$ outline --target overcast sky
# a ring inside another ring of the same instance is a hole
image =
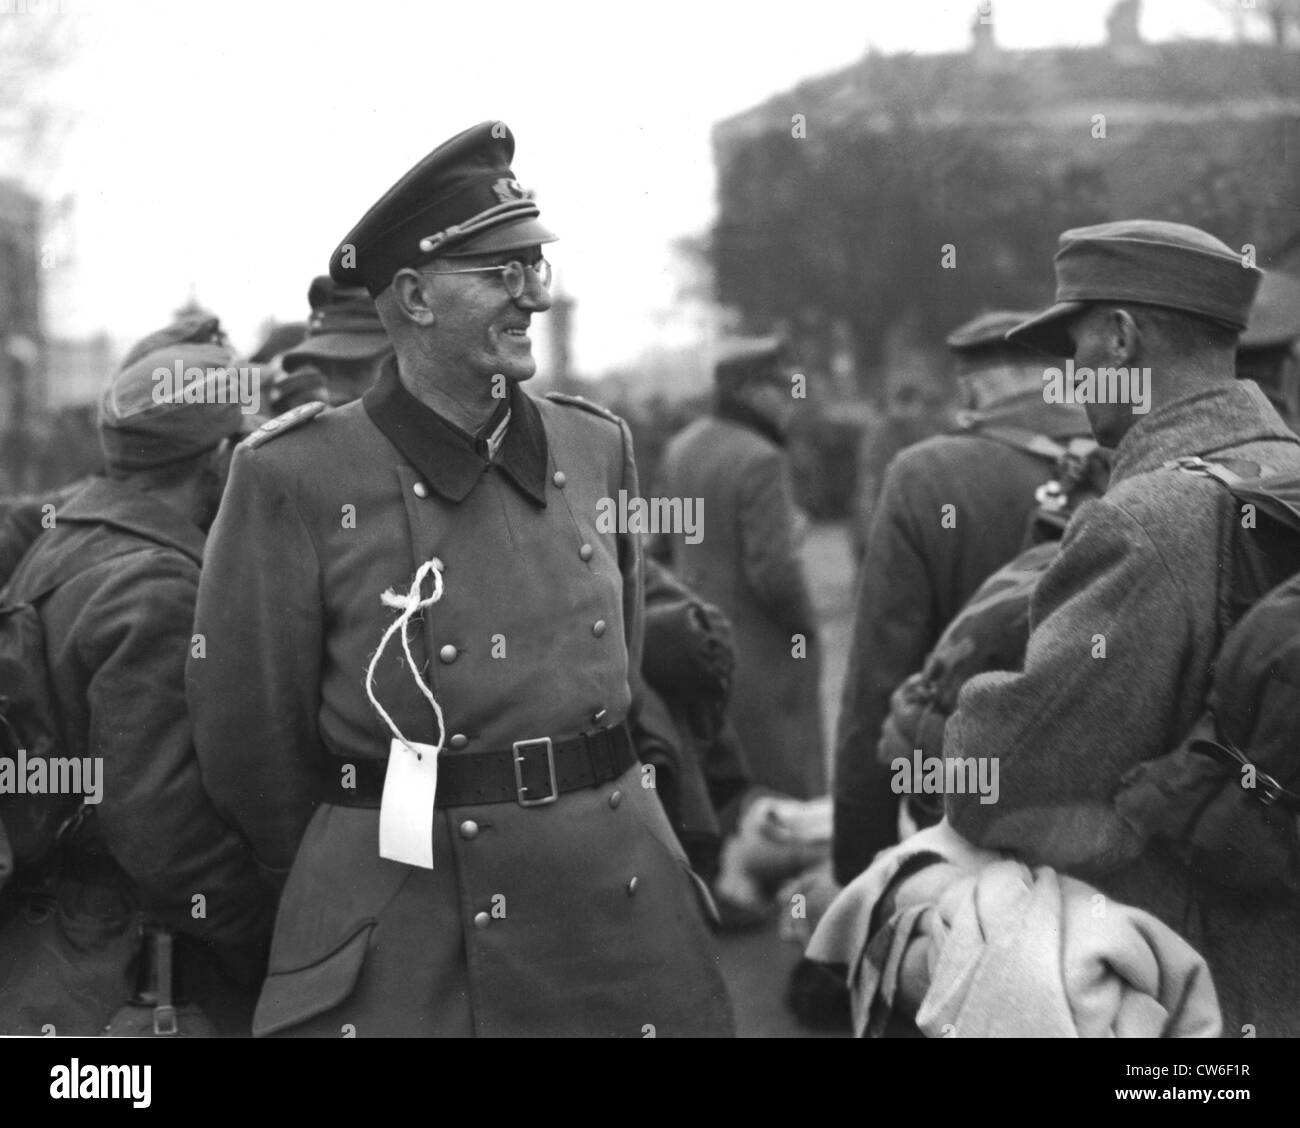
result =
[[[191,290],[223,317],[237,344],[250,349],[265,317],[302,318],[307,284],[363,210],[416,160],[446,137],[479,120],[503,119],[517,134],[515,173],[538,194],[544,221],[562,237],[550,251],[564,286],[576,298],[575,359],[579,373],[591,374],[635,356],[655,336],[655,314],[672,303],[668,247],[672,238],[705,230],[715,211],[709,129],[717,121],[809,77],[852,63],[870,46],[885,52],[963,50],[976,0],[782,0],[658,0],[640,5],[589,0],[330,3],[289,0],[60,0],[64,11],[80,25],[82,47],[55,90],[78,120],[43,190],[74,195],[72,260],[51,271],[49,328],[59,336],[106,331],[127,342],[160,325]],[[1089,45],[1102,41],[1109,0],[996,0],[996,36],[1002,46]],[[1147,38],[1223,36],[1230,26],[1217,0],[1147,0],[1141,24]],[[24,0],[0,0],[0,19],[17,19]]]

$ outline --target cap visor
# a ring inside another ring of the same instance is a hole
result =
[[[558,237],[535,218],[530,217],[515,221],[490,230],[463,243],[456,245],[442,257],[470,256],[514,250],[557,241]]]
[[[1088,303],[1076,301],[1058,302],[1041,313],[1008,331],[1005,339],[1009,342],[1060,357],[1072,356],[1074,352],[1074,341],[1066,330],[1069,320],[1085,309]]]
[[[320,358],[343,360],[366,360],[376,358],[392,348],[391,340],[386,333],[325,333],[308,339],[281,355],[281,364],[288,372],[302,361]]]

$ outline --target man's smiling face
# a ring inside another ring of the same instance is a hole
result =
[[[536,365],[528,332],[532,315],[546,311],[552,303],[548,292],[534,272],[528,271],[524,291],[514,300],[509,295],[501,272],[495,271],[450,274],[445,272],[503,266],[512,260],[535,265],[542,257],[540,245],[503,252],[438,260],[422,273],[430,280],[435,298],[436,322],[434,329],[441,358],[461,371],[489,381],[499,373],[512,382],[521,382],[535,375]]]

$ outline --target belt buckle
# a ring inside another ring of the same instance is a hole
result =
[[[558,798],[558,791],[552,739],[547,737],[522,740],[514,742],[512,758],[516,783],[517,801],[521,807],[530,807],[544,805],[555,802]],[[522,774],[520,766],[524,761],[523,750],[530,746],[541,746],[545,748],[549,775],[550,795],[536,799],[530,799],[523,797],[528,789],[522,782]]]

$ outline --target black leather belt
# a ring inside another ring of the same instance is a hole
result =
[[[445,747],[439,755],[435,808],[514,802],[524,806],[538,806],[554,802],[560,794],[598,785],[621,776],[637,759],[626,723],[561,740],[548,737],[519,740],[509,749],[485,751],[448,751]],[[388,760],[330,755],[322,801],[349,807],[376,808],[380,806]],[[349,776],[355,787],[344,787],[345,776]],[[355,769],[351,774],[341,770],[349,765]]]

